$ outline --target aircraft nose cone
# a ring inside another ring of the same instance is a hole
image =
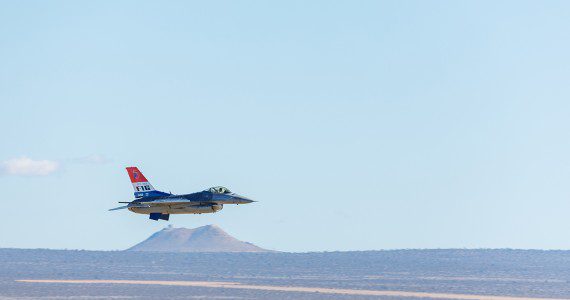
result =
[[[241,205],[242,204],[246,204],[254,202],[257,202],[253,200],[243,196],[239,195],[235,195],[235,197]]]

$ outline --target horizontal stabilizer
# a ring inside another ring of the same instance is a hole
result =
[[[151,207],[150,205],[142,204],[136,204],[134,205],[130,205],[122,206],[110,209],[108,210],[111,211],[123,209],[130,208],[147,208]]]
[[[112,211],[124,209],[128,208],[128,205],[124,206],[122,206],[110,209],[108,210],[111,211]]]

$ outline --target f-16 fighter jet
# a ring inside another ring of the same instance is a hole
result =
[[[130,202],[119,202],[127,205],[111,209],[110,211],[123,209],[127,209],[135,213],[144,214],[150,214],[149,219],[156,220],[169,220],[170,214],[191,214],[214,213],[221,210],[224,204],[247,204],[255,201],[232,192],[227,188],[220,186],[210,188],[200,192],[188,194],[178,195],[155,190],[154,188],[136,166],[126,168],[134,189],[134,195],[136,199]]]

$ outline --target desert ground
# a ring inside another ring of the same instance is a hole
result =
[[[422,298],[443,299],[570,299],[570,251],[501,250],[410,250],[310,253],[160,253],[144,252],[0,249],[0,299],[154,299],[159,298],[182,299],[406,299]]]

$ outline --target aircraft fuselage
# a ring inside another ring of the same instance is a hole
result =
[[[223,209],[223,204],[246,204],[254,201],[242,196],[234,194],[217,194],[207,191],[181,195],[173,195],[141,198],[133,201],[128,205],[128,210],[136,213],[143,214],[159,213],[166,214],[192,214],[213,213]]]
[[[232,192],[226,188],[221,186],[213,187],[203,191],[189,194],[177,195],[156,190],[137,167],[128,167],[126,168],[134,190],[135,200],[128,202],[119,202],[127,205],[110,209],[110,211],[125,209],[138,214],[148,214],[150,219],[155,220],[169,220],[170,214],[192,214],[213,213],[222,210],[224,204],[245,204],[255,202],[245,197]]]

